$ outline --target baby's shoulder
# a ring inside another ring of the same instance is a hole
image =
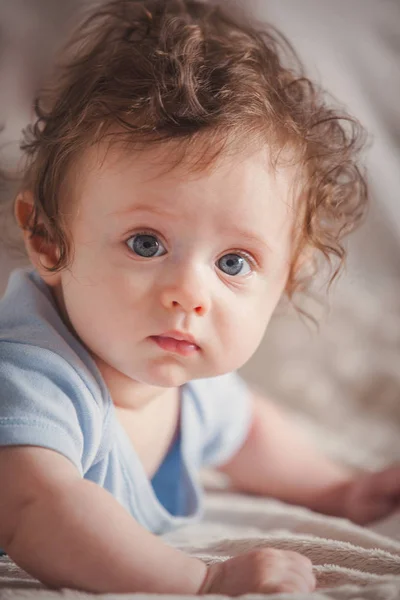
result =
[[[28,371],[36,381],[41,377],[43,384],[49,382],[53,385],[69,389],[69,395],[74,396],[79,388],[87,389],[95,400],[100,403],[108,402],[108,392],[93,360],[77,338],[71,333],[62,319],[49,289],[34,270],[20,269],[12,273],[5,295],[0,301],[0,361],[2,365],[0,376],[2,380],[12,372],[14,378],[25,377]]]
[[[95,462],[108,451],[112,440],[111,400],[104,382],[94,362],[86,350],[67,328],[60,316],[50,291],[35,273],[23,270],[13,274],[5,295],[0,302],[0,446],[12,444],[45,446],[66,455],[83,473]]]

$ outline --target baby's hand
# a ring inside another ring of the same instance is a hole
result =
[[[220,594],[230,596],[237,596],[249,593],[262,593],[266,594],[300,592],[312,592],[316,586],[316,581],[312,571],[312,564],[310,560],[297,552],[277,550],[272,548],[252,550],[247,553],[210,566],[205,580],[198,594]]]
[[[344,516],[358,524],[363,525],[384,518],[400,507],[400,464],[376,473],[366,474],[361,475],[352,481],[347,483],[343,490],[342,500],[344,512]]]

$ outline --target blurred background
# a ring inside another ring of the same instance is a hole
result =
[[[245,6],[257,19],[273,23],[288,37],[302,59],[308,75],[321,84],[364,125],[370,135],[370,145],[365,161],[369,174],[371,205],[367,221],[348,241],[349,257],[346,270],[327,298],[319,281],[315,282],[316,297],[311,308],[320,320],[319,331],[302,320],[291,308],[283,305],[277,312],[256,355],[243,369],[243,375],[283,404],[324,446],[332,455],[360,466],[376,467],[400,458],[400,100],[400,0],[392,0],[221,0],[227,4]],[[0,123],[4,126],[0,136],[1,165],[8,172],[15,172],[20,158],[19,143],[22,128],[30,121],[32,100],[51,67],[55,54],[86,0],[0,0]],[[6,218],[14,186],[4,182],[0,194],[0,206],[3,210],[0,249],[0,297],[4,290],[10,270],[25,261],[9,250],[8,237],[13,237],[11,220]]]

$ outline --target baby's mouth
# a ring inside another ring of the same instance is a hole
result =
[[[200,347],[194,342],[192,336],[186,336],[179,334],[170,333],[161,335],[151,336],[149,337],[162,349],[166,351],[178,354],[184,356],[189,356],[199,351]]]

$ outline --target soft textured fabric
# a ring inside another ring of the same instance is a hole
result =
[[[244,441],[251,419],[249,393],[243,381],[235,374],[194,381],[182,386],[179,434],[153,479],[149,480],[128,436],[118,420],[107,388],[94,362],[86,350],[65,325],[58,312],[50,290],[35,271],[17,270],[12,274],[5,296],[0,302],[0,446],[31,445],[49,448],[62,454],[74,464],[82,476],[105,488],[126,508],[135,519],[150,531],[160,534],[197,519],[202,513],[202,496],[197,474],[201,465],[218,465],[228,460]]]

